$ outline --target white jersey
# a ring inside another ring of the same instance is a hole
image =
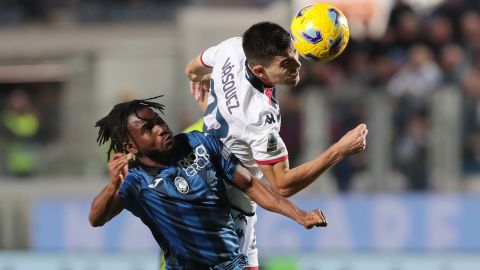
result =
[[[279,105],[275,95],[275,88],[264,84],[250,72],[246,65],[246,59],[242,46],[242,40],[239,36],[224,41],[217,46],[211,47],[204,51],[200,58],[205,66],[212,67],[210,93],[208,99],[208,106],[203,118],[208,132],[212,133],[224,143],[241,161],[246,168],[259,179],[263,179],[263,175],[259,169],[258,164],[273,164],[288,159],[288,153],[284,143],[279,134],[281,121]],[[233,205],[241,208],[244,212],[253,213],[256,206],[246,195],[235,188],[229,195]]]

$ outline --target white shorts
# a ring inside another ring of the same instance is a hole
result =
[[[247,216],[237,211],[232,209],[232,216],[234,220],[235,226],[235,230],[239,239],[240,252],[247,256],[248,260],[248,267],[259,267],[258,258],[258,251],[256,241],[255,231],[254,226],[257,220],[256,214],[252,216]]]

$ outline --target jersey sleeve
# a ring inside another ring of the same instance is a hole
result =
[[[201,62],[204,66],[212,68],[215,64],[215,59],[220,46],[222,45],[220,44],[215,46],[214,46],[207,49],[200,54],[200,60]]]
[[[200,60],[204,66],[209,67],[211,68],[215,66],[217,58],[218,53],[224,48],[230,46],[231,46],[232,42],[235,42],[241,40],[239,37],[235,37],[226,40],[222,42],[215,46],[213,46],[207,49],[200,54]]]
[[[237,169],[237,167],[240,163],[239,159],[225,146],[222,142],[212,135],[206,134],[205,137],[207,141],[207,147],[209,152],[212,156],[212,160],[217,170],[221,175],[224,179],[230,182],[232,181]]]
[[[135,202],[137,196],[140,191],[140,187],[135,175],[129,172],[129,173],[119,189],[119,194],[128,208],[132,205],[132,202]]]
[[[261,165],[265,165],[274,164],[288,159],[288,152],[284,142],[277,131],[270,129],[266,129],[263,127],[257,127],[255,131],[247,133],[247,140],[252,150],[253,156],[257,164]]]

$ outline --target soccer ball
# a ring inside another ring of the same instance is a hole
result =
[[[293,46],[301,56],[307,59],[322,62],[330,61],[340,55],[346,47],[350,36],[348,23],[346,18],[342,12],[337,8],[329,4],[323,3],[319,3],[307,6],[300,10],[293,19],[291,23],[291,33],[293,40]]]

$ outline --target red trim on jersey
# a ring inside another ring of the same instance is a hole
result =
[[[204,50],[200,55],[200,60],[202,64],[206,67],[212,68],[212,67],[204,63],[203,58]]]
[[[255,267],[247,267],[246,270],[259,270],[259,267],[257,266],[253,266]]]
[[[281,161],[284,161],[288,159],[288,153],[287,155],[271,160],[263,160],[265,161],[256,160],[256,163],[260,165],[269,165],[277,163]]]
[[[269,98],[269,104],[272,105],[273,89],[274,88],[265,88],[264,91],[265,95]]]

